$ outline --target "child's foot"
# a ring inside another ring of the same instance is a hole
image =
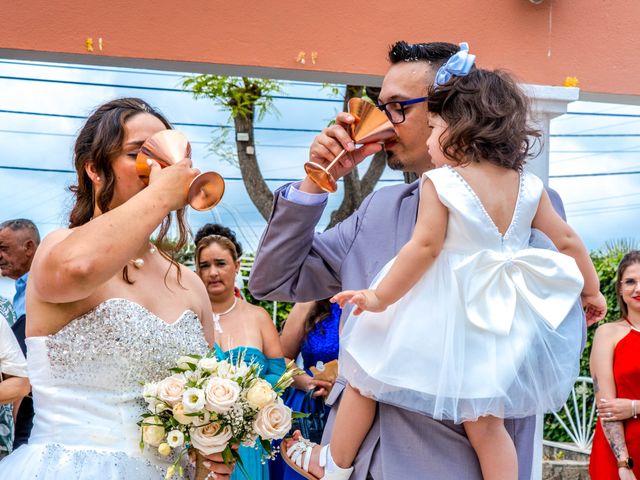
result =
[[[306,478],[321,479],[324,477],[324,468],[320,466],[320,456],[321,446],[303,438],[300,431],[295,431],[292,437],[284,440],[286,453],[286,457],[305,472],[307,472],[313,476]]]
[[[306,478],[312,480],[348,480],[353,472],[353,467],[345,468],[340,468],[334,463],[329,449],[329,445],[322,447],[303,438],[299,431],[295,431],[292,438],[284,440],[284,448],[281,453],[286,463],[290,466],[297,472]]]

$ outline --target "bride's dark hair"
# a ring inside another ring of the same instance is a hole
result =
[[[69,227],[72,228],[85,224],[91,220],[96,204],[102,213],[109,211],[109,206],[113,198],[116,180],[112,167],[113,160],[122,153],[125,136],[125,126],[128,120],[137,114],[146,113],[154,116],[160,120],[167,129],[172,129],[171,125],[164,116],[140,98],[119,98],[101,105],[91,114],[80,131],[74,146],[74,165],[77,175],[77,184],[69,187],[75,198],[69,219]],[[179,235],[177,242],[164,242],[172,224],[173,214],[167,215],[161,224],[156,242],[161,252],[177,267],[173,257],[187,242],[189,229],[186,223],[184,208],[175,212]],[[92,164],[102,180],[104,186],[97,197],[93,184],[85,169],[88,164]],[[128,270],[125,265],[122,276],[128,281]],[[180,271],[178,267],[178,278],[180,278]]]

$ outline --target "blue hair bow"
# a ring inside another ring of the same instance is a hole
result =
[[[466,76],[470,71],[475,61],[475,55],[469,53],[469,48],[468,43],[464,42],[459,44],[460,50],[455,54],[449,58],[447,62],[440,67],[435,76],[434,87],[442,86],[448,82],[453,76]]]

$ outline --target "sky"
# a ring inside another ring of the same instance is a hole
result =
[[[195,100],[190,93],[181,91],[181,81],[188,73],[0,60],[0,221],[21,216],[36,221],[42,235],[65,225],[71,204],[68,187],[72,182],[72,149],[74,140],[86,117],[98,105],[116,97],[139,96],[160,110],[192,143],[194,165],[203,171],[215,170],[226,178],[226,193],[220,205],[208,212],[189,211],[189,221],[194,231],[206,222],[221,222],[236,231],[247,252],[254,250],[266,224],[249,199],[240,178],[239,168],[207,149],[216,125],[232,125],[229,114],[206,99]],[[569,222],[592,251],[615,239],[640,238],[634,217],[640,210],[640,174],[609,175],[616,172],[640,172],[640,106],[582,102],[569,104],[569,113],[552,120],[550,144],[550,186],[559,192],[565,203]],[[275,110],[257,123],[256,148],[262,171],[272,190],[289,180],[301,179],[310,143],[342,107],[342,101],[328,88],[319,84],[283,81],[283,91],[274,102]],[[317,229],[324,230],[330,213],[341,201],[341,189],[330,197],[328,207]],[[377,188],[403,181],[401,174],[386,169]],[[0,278],[0,296],[12,296],[13,282]]]

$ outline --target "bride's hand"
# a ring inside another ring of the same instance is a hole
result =
[[[198,169],[192,167],[191,159],[186,158],[173,165],[162,169],[158,163],[149,159],[151,170],[149,176],[149,187],[157,192],[158,198],[165,202],[171,211],[177,210],[186,206],[189,186],[192,181],[200,172]]]

